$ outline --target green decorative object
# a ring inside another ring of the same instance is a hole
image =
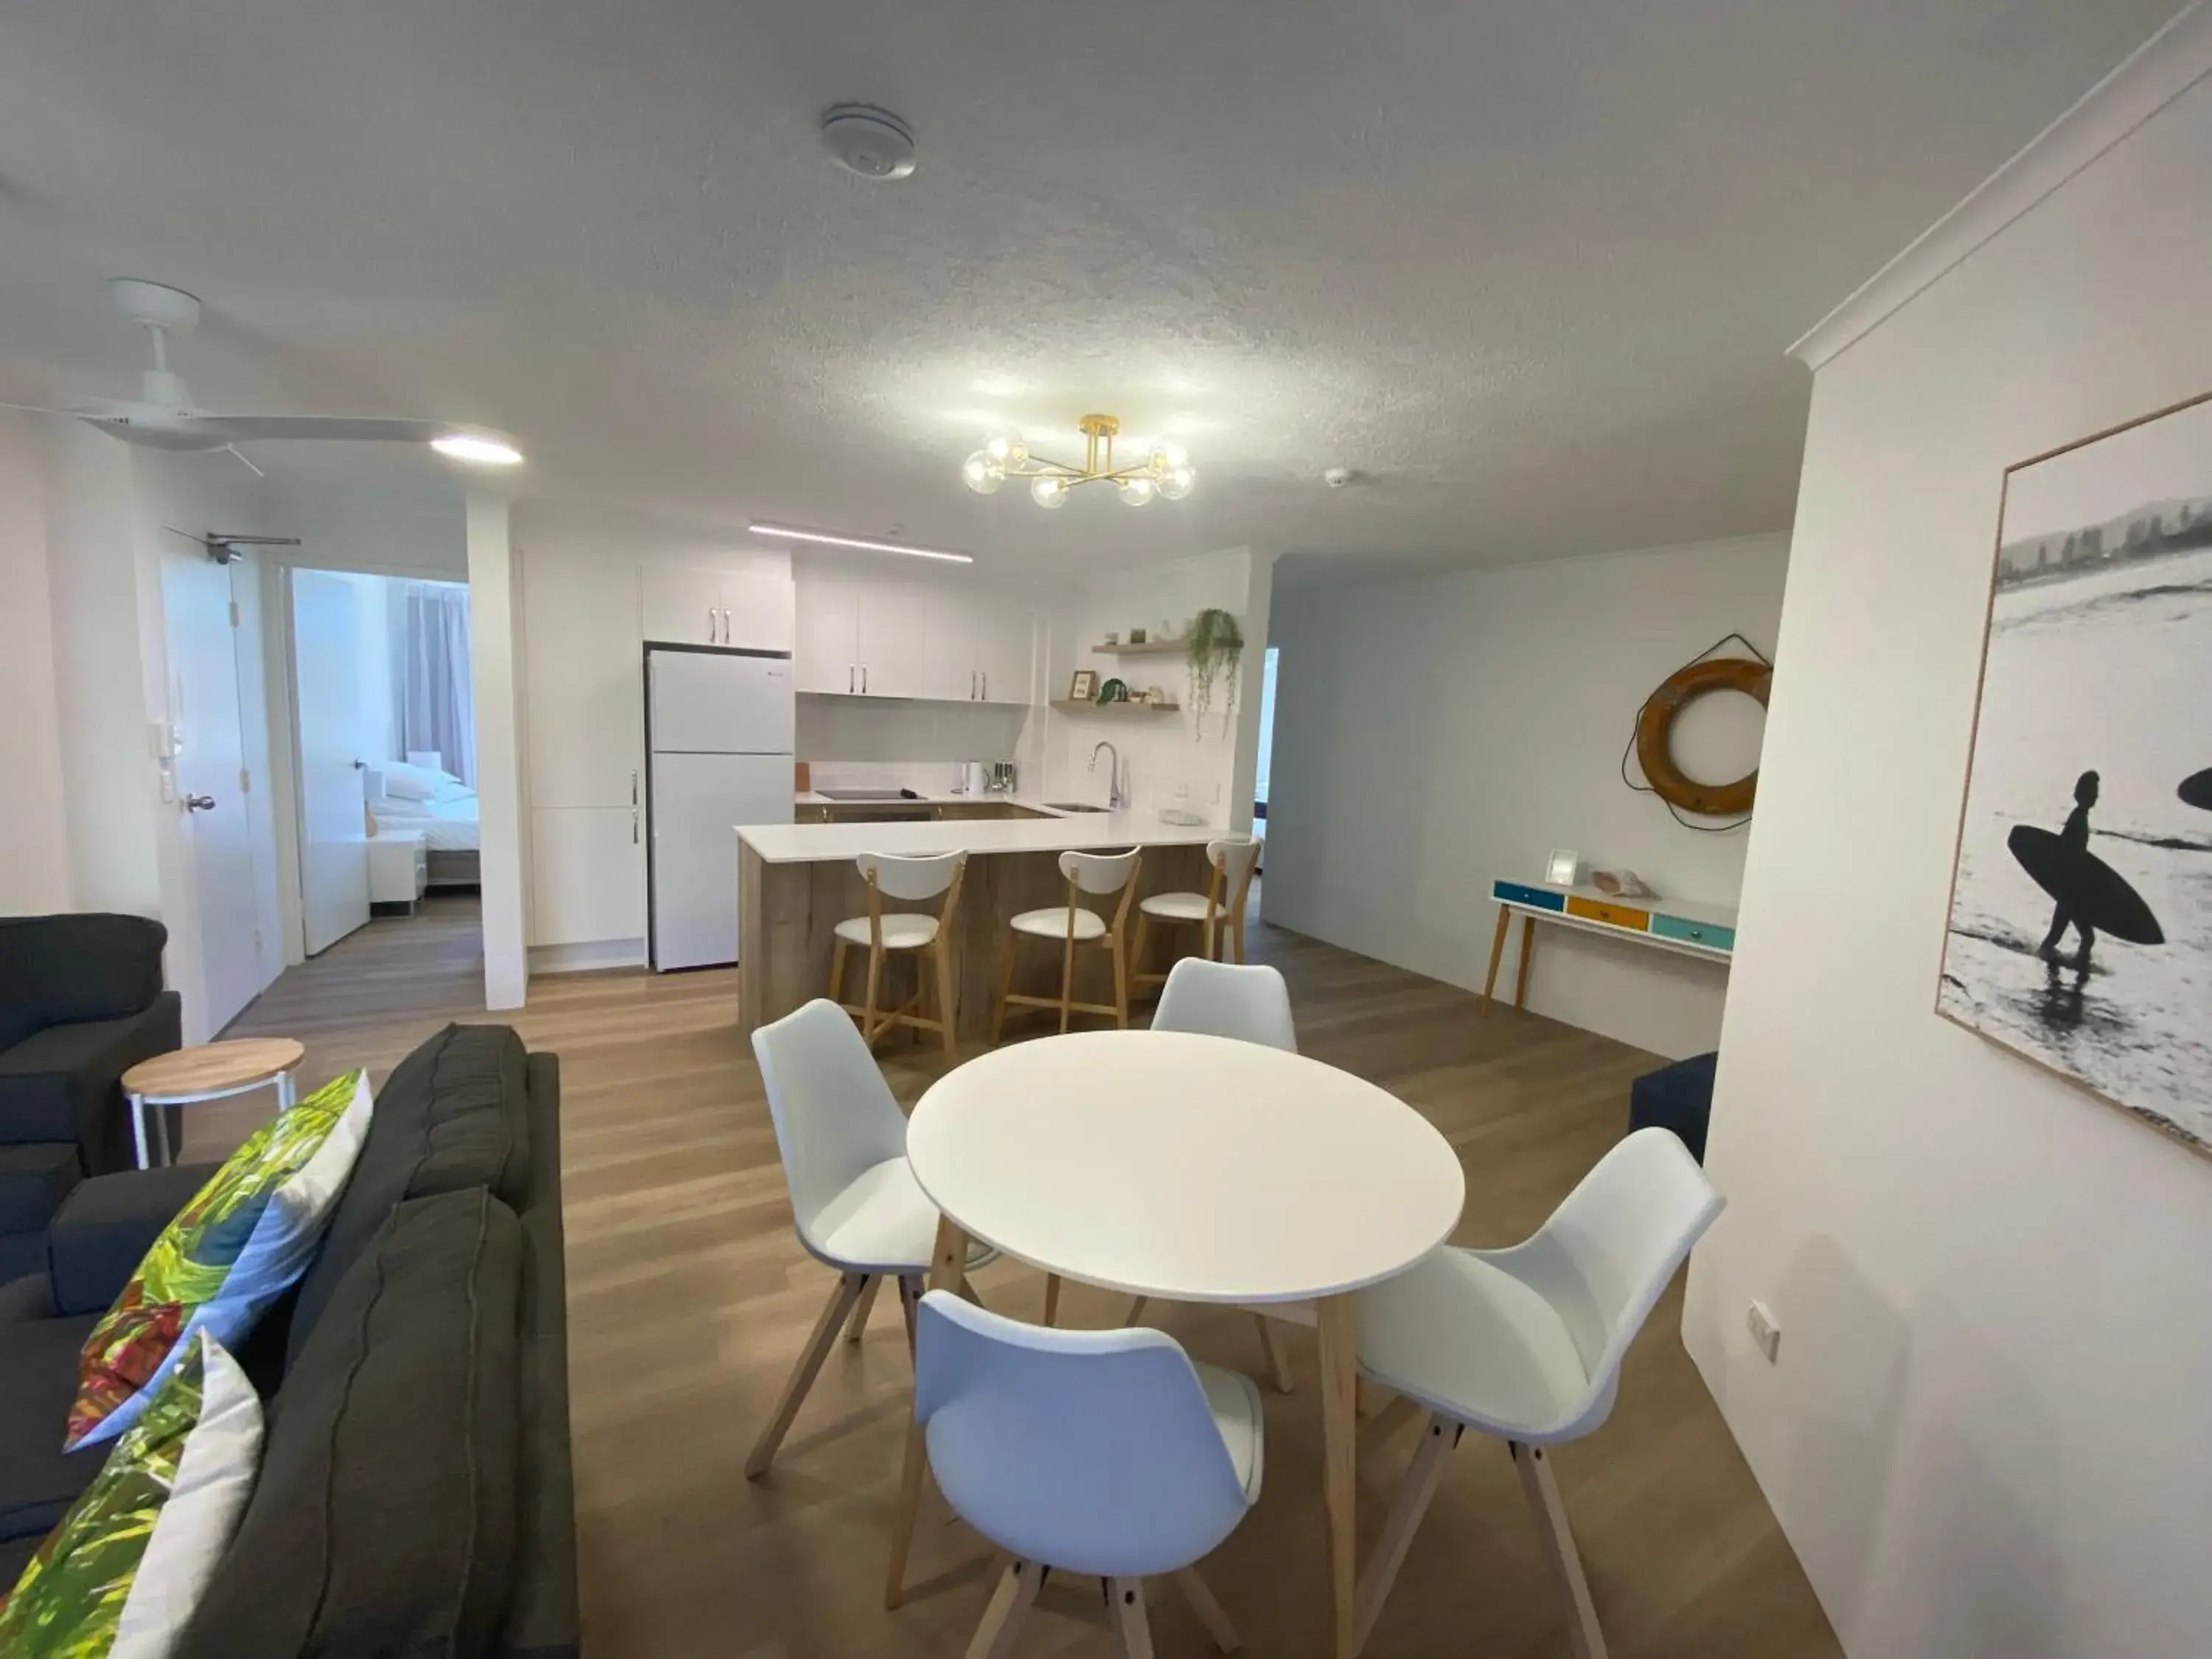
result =
[[[1243,638],[1236,617],[1223,609],[1211,608],[1200,611],[1193,621],[1188,638],[1188,662],[1194,735],[1202,735],[1204,720],[1212,704],[1217,686],[1223,690],[1223,732],[1225,737],[1234,719]]]
[[[1100,705],[1127,702],[1130,699],[1129,690],[1125,681],[1119,678],[1112,678],[1105,681],[1100,688],[1096,701]]]

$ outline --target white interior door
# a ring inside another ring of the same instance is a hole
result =
[[[297,697],[301,815],[301,862],[305,951],[311,956],[325,950],[369,920],[370,899],[363,771],[368,755],[368,720],[362,697],[360,592],[347,576],[334,573],[296,569],[292,574],[295,679]]]
[[[213,1035],[236,1016],[264,988],[252,837],[244,796],[246,786],[235,640],[228,568],[195,556],[163,559],[162,580],[170,672],[170,709],[176,738],[175,775],[179,808],[185,817],[198,930],[203,1008],[188,1019],[192,1028]]]

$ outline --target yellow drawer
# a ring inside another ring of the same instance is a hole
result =
[[[1650,919],[1649,912],[1629,906],[1613,904],[1571,894],[1566,900],[1566,913],[1571,915],[1633,931],[1649,931]]]

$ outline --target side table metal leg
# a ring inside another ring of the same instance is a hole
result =
[[[137,1168],[143,1170],[149,1168],[145,1115],[145,1107],[143,1097],[133,1092],[127,1097],[131,1116]]]
[[[159,1152],[160,1163],[164,1168],[177,1162],[176,1152],[171,1144],[168,1123],[168,1105],[158,1102],[152,1106],[155,1120],[155,1137]]]
[[[295,1073],[288,1071],[278,1073],[276,1081],[276,1092],[280,1112],[291,1107],[295,1103]]]

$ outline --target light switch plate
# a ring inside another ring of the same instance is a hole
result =
[[[1777,1362],[1781,1335],[1780,1328],[1771,1310],[1762,1302],[1753,1299],[1748,1304],[1747,1314],[1747,1327],[1754,1343],[1770,1364]]]

